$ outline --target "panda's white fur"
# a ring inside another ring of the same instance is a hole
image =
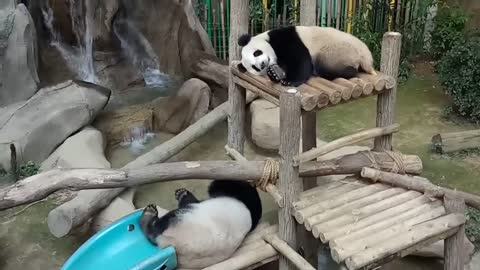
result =
[[[188,212],[181,214],[181,222],[169,228],[155,239],[159,247],[174,246],[176,250],[179,266],[190,269],[201,268],[211,265],[229,258],[238,248],[249,231],[252,224],[249,211],[243,204],[236,200],[228,197],[207,200],[198,204],[192,205],[192,210]]]
[[[248,72],[257,75],[264,75],[270,66],[277,64],[285,71],[287,79],[295,85],[299,85],[305,82],[311,76],[321,76],[330,79],[341,77],[348,78],[354,76],[357,72],[362,71],[372,74],[376,74],[373,65],[373,57],[366,44],[354,36],[331,27],[305,26],[291,26],[267,31],[252,37],[244,34],[238,41],[239,45],[243,46],[241,54],[242,58],[242,64]]]
[[[150,205],[146,207],[140,222],[142,230],[150,241],[162,248],[170,246],[175,247],[177,257],[178,267],[189,269],[200,269],[222,261],[232,256],[241,244],[247,234],[256,227],[261,216],[261,202],[256,189],[247,182],[243,181],[215,180],[210,186],[209,191],[210,199],[199,201],[188,191],[184,189],[177,190],[176,195],[180,207],[159,218],[156,211],[156,207]]]
[[[303,42],[309,51],[312,58],[323,63],[328,67],[332,69],[337,69],[352,66],[356,69],[362,68],[366,73],[375,73],[373,66],[373,59],[372,54],[366,44],[356,37],[350,34],[331,27],[319,27],[297,26],[297,32]]]

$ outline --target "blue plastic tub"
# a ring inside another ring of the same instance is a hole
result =
[[[143,233],[140,228],[139,221],[143,210],[138,210],[115,222],[100,231],[83,244],[67,261],[60,270],[171,270],[176,269],[176,257],[175,250],[172,246],[161,250],[156,246],[150,243]]]

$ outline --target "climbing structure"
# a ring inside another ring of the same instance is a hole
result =
[[[385,34],[382,43],[381,70],[375,75],[359,74],[358,78],[348,79],[339,78],[331,81],[316,77],[295,88],[286,88],[272,82],[267,78],[246,73],[239,62],[239,50],[235,41],[248,30],[248,1],[238,1],[232,5],[230,58],[231,66],[229,97],[230,106],[228,144],[227,148],[237,156],[242,156],[245,138],[245,112],[246,97],[259,96],[280,107],[280,150],[278,189],[272,188],[268,191],[279,205],[278,237],[292,250],[298,250],[300,246],[304,247],[305,257],[316,255],[314,241],[329,245],[333,259],[351,270],[360,269],[370,269],[397,257],[402,257],[445,238],[445,270],[463,269],[464,213],[464,202],[455,198],[435,199],[429,194],[381,183],[376,183],[360,178],[358,167],[350,166],[355,160],[320,169],[324,172],[330,170],[334,174],[337,167],[356,168],[350,172],[357,175],[343,180],[317,186],[316,176],[325,174],[316,173],[300,176],[305,167],[311,166],[312,161],[338,148],[368,139],[374,139],[374,152],[366,151],[362,156],[370,161],[365,167],[391,171],[397,175],[409,173],[421,173],[421,160],[414,161],[392,149],[392,134],[400,128],[394,124],[394,114],[401,43],[401,33],[389,32]],[[376,128],[350,135],[317,147],[316,140],[317,111],[373,95],[377,96]],[[314,269],[303,260],[301,264],[293,262],[291,255],[279,250],[279,269]],[[303,5],[300,11],[302,25],[314,25],[314,11]],[[297,234],[297,223],[302,224],[309,234],[302,244]],[[378,159],[381,154],[387,159]],[[301,142],[303,153],[299,153]]]

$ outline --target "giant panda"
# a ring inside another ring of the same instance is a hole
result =
[[[238,45],[242,46],[241,55],[241,63],[248,72],[255,75],[268,75],[273,82],[280,82],[284,85],[298,86],[304,83],[312,76],[319,76],[330,80],[341,77],[348,79],[356,75],[360,71],[376,75],[373,65],[373,59],[372,54],[367,45],[354,36],[331,27],[305,26],[290,26],[267,31],[252,37],[248,34],[242,34],[238,40]],[[274,66],[280,68],[285,74],[285,79],[275,71]]]
[[[158,217],[157,208],[153,205],[148,205],[143,211],[140,221],[140,228],[149,241],[161,248],[172,246],[176,249],[178,268],[200,269],[222,261],[232,256],[243,241],[246,235],[256,228],[262,215],[262,207],[260,198],[256,188],[246,181],[224,180],[213,180],[208,189],[209,199],[200,202],[191,192],[185,189],[176,189],[175,196],[178,202],[178,208],[169,212],[162,217]]]

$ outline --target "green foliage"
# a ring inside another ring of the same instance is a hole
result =
[[[19,177],[24,178],[29,177],[38,173],[40,167],[38,165],[31,161],[28,161],[28,162],[20,166],[19,170],[18,168],[18,173]]]
[[[435,26],[434,30],[432,31],[431,42],[431,54],[434,59],[439,59],[446,53],[459,43],[464,42],[465,28],[469,18],[465,11],[459,7],[451,7],[444,3],[439,6],[437,15],[434,20]]]
[[[445,88],[447,92],[453,99],[453,108],[462,116],[476,122],[480,122],[480,38],[472,36],[463,42],[456,45],[440,60],[437,66],[437,70],[440,81]]]
[[[475,246],[477,249],[480,248],[480,210],[473,208],[469,207],[468,209],[467,207],[467,216],[466,231],[466,235],[469,239]]]

